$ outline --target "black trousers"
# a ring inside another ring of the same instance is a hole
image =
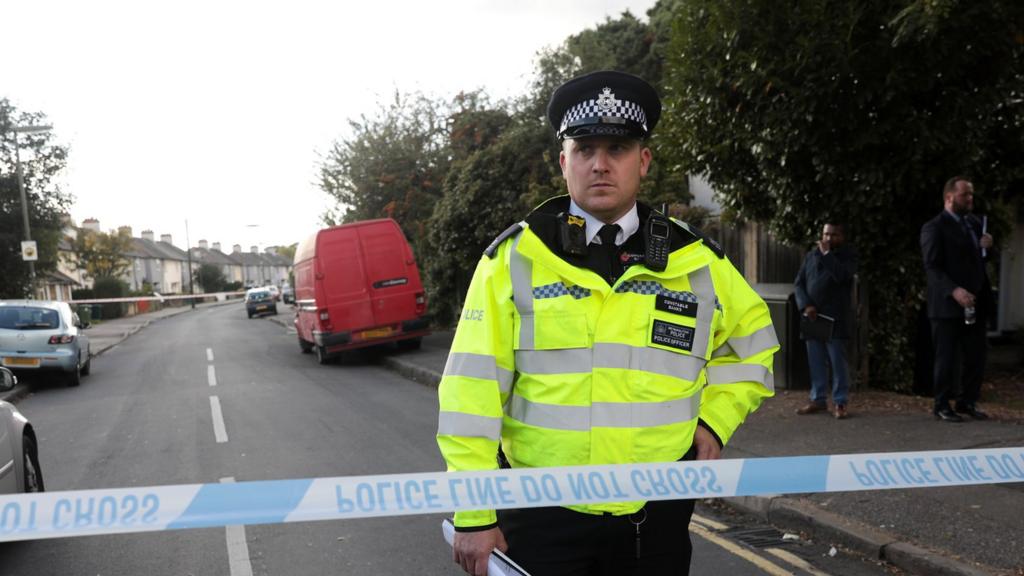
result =
[[[627,516],[597,515],[581,513],[559,507],[521,509],[498,511],[498,522],[508,544],[508,555],[533,576],[631,576],[688,575],[692,551],[688,528],[695,500],[649,501],[640,512]],[[637,534],[637,523],[639,523],[639,548]]]
[[[977,323],[967,326],[962,319],[931,319],[933,341],[935,352],[934,379],[935,409],[941,409],[949,406],[949,401],[954,400],[960,406],[971,406],[978,402],[987,352],[985,316],[979,313]]]

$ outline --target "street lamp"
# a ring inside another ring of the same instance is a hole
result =
[[[51,130],[53,126],[47,125],[42,126],[15,126],[11,129],[14,134],[14,144],[16,159],[16,174],[21,203],[24,228],[24,240],[31,241],[31,237],[27,197],[24,185],[22,168],[20,161],[20,155],[18,137],[18,133],[31,134],[38,134],[47,132]],[[29,259],[30,285],[30,298],[34,298],[35,282],[35,271],[34,262]]]

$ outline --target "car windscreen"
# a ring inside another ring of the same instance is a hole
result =
[[[58,311],[46,308],[24,306],[26,307],[6,307],[0,308],[0,329],[29,330],[59,328],[61,324]]]
[[[270,292],[266,291],[262,291],[260,292],[254,292],[249,294],[248,297],[249,300],[261,300],[270,298]]]

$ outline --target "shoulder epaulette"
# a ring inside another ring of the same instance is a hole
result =
[[[720,260],[726,257],[725,252],[719,243],[715,240],[696,227],[675,218],[671,218],[672,222],[676,224],[680,228],[697,239],[701,240],[705,246],[709,248]]]
[[[484,253],[488,258],[492,258],[498,248],[504,241],[520,232],[523,228],[523,224],[521,222],[512,225],[505,230],[495,238],[489,246],[485,249]]]

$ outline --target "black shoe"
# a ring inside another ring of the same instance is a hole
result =
[[[941,420],[947,422],[959,423],[964,421],[962,417],[955,413],[953,410],[948,407],[934,410],[934,415],[937,420]]]
[[[985,420],[989,419],[988,414],[979,410],[973,405],[957,405],[956,410],[957,413],[966,414],[977,420]]]

